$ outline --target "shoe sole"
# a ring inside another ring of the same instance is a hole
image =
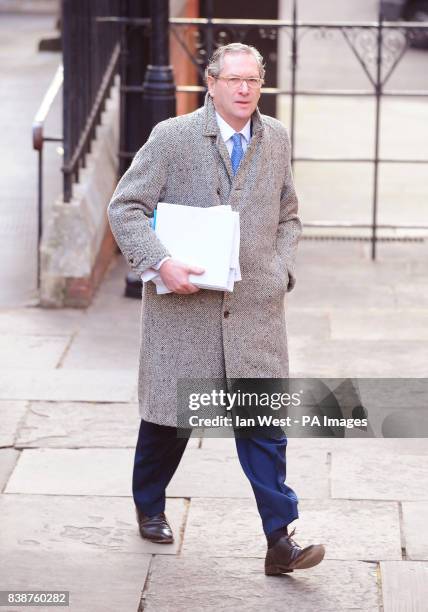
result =
[[[305,569],[313,567],[320,563],[323,559],[325,555],[325,549],[323,545],[315,545],[307,550],[305,554],[300,556],[296,562],[290,566],[283,566],[278,564],[265,566],[265,575],[279,575],[285,573],[291,573],[295,569]]]
[[[142,535],[143,539],[144,539],[153,543],[166,544],[170,544],[174,542],[174,540],[172,539],[160,539],[162,540],[156,539],[147,538],[143,536]]]
[[[140,535],[142,539],[149,541],[153,543],[165,544],[169,544],[174,542],[174,537],[172,536],[169,538],[161,538],[163,539],[156,538],[152,538],[142,534],[140,530]]]
[[[174,540],[173,538],[167,539],[157,539],[149,538],[145,536],[141,536],[143,539],[149,541],[153,543],[165,544],[169,544],[174,542]]]

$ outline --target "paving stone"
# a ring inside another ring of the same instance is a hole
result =
[[[399,378],[378,380],[372,379],[359,379],[358,385],[362,405],[367,409],[370,423],[377,434],[389,437],[428,437],[428,413],[427,409],[428,387],[428,378]]]
[[[428,289],[425,274],[425,278],[416,279],[412,279],[412,281],[401,282],[394,285],[394,291],[396,296],[397,306],[399,308],[412,309],[416,307],[428,309]]]
[[[206,430],[202,439],[201,447],[204,451],[208,449],[212,449],[214,451],[221,452],[225,451],[232,456],[236,454],[236,444],[233,435],[230,437],[212,437],[208,435],[210,432]]]
[[[346,450],[348,443],[355,439],[335,438],[310,438],[288,437],[287,444],[287,453],[290,458],[295,453],[302,453],[306,452],[309,453],[315,451],[323,451],[326,453],[336,449],[342,450],[344,445]]]
[[[188,448],[185,452],[177,470],[167,489],[167,495],[173,497],[229,497],[248,498],[253,496],[251,487],[242,470],[235,452],[235,454],[208,449],[202,449]]]
[[[351,255],[342,259],[343,252],[336,252],[338,244],[331,245],[331,250],[323,250],[322,257],[307,253],[303,255],[300,242],[297,258],[297,276],[299,287],[305,283],[310,287],[313,279],[331,284],[331,269],[335,267],[334,285],[350,286],[354,288],[358,287],[364,291],[369,287],[378,284],[392,288],[392,294],[395,283],[403,278],[409,277],[418,279],[423,277],[424,272],[420,269],[418,273],[412,266],[412,256],[398,260],[392,256],[379,260],[374,264],[371,259],[371,255],[361,257]],[[379,304],[374,301],[366,306],[371,309],[380,308]],[[304,305],[305,309],[316,308],[313,300]],[[338,257],[342,260],[343,265],[339,269],[337,265]],[[334,310],[336,300],[327,307]],[[354,312],[355,306],[351,305],[350,312]],[[426,274],[428,265],[423,268]],[[427,255],[420,253],[419,257]],[[341,299],[339,293],[336,298]],[[347,244],[345,248],[351,245]]]
[[[117,366],[118,355],[120,355],[120,364],[122,369],[136,370],[138,364],[140,343],[139,338],[138,327],[133,334],[125,335],[117,334],[113,324],[110,320],[111,327],[108,334],[95,334],[92,332],[80,332],[74,339],[62,363],[62,368],[66,369],[109,370],[114,370]],[[113,334],[111,330],[115,330]]]
[[[55,368],[57,365],[69,342],[69,336],[53,336],[2,334],[0,345],[0,366],[3,371],[7,368],[27,368],[36,369]]]
[[[136,309],[141,309],[141,300],[124,298],[125,280],[130,269],[126,259],[121,253],[118,253],[112,260],[94,299],[93,304],[101,299],[108,297],[113,298],[118,296],[131,307],[131,303]]]
[[[373,612],[378,609],[378,590],[375,564],[344,561],[324,561],[318,566],[309,570],[296,571],[292,574],[272,577],[265,577],[263,559],[221,559],[159,556],[153,559],[148,587],[144,597],[144,612],[185,612],[189,610],[226,611],[234,612],[238,610],[257,612],[263,609],[279,612],[286,610],[304,612],[323,612],[353,609]]]
[[[53,448],[24,449],[6,488],[7,493],[19,493],[75,495],[128,496],[132,494],[131,482],[135,448],[81,448],[75,449]],[[178,479],[178,484],[167,490],[167,495],[175,497],[187,497],[180,491],[197,491],[201,488],[214,492],[213,485],[205,484],[205,476],[196,471],[196,479],[189,479],[189,464],[183,465],[183,459],[177,472],[181,474]],[[229,481],[225,491],[230,493],[237,481],[239,483],[237,496],[250,497],[251,491],[243,475],[237,469],[237,476]],[[195,438],[190,441],[185,456],[194,457],[194,453],[200,452],[197,447],[199,440]],[[220,474],[218,481],[220,482],[222,469],[218,459],[216,465]],[[200,463],[198,467],[206,467],[207,463]],[[211,470],[215,474],[215,466],[211,465]]]
[[[428,438],[387,438],[383,439],[376,439],[374,446],[366,443],[370,441],[360,441],[363,448],[365,444],[367,444],[367,449],[374,448],[377,453],[385,451],[400,455],[424,455],[428,454]]]
[[[327,309],[323,312],[319,313],[318,309],[314,312],[307,310],[298,309],[295,310],[291,308],[286,312],[287,331],[289,336],[307,336],[316,337],[317,339],[330,338],[330,323]]]
[[[427,267],[426,263],[427,259],[427,249],[426,245],[427,243],[425,240],[425,252],[422,252],[422,259],[418,259],[412,258],[408,261],[408,271],[412,278],[419,276],[426,279]]]
[[[357,262],[362,265],[367,258],[365,251],[365,243],[354,241],[346,243],[347,242],[339,241],[332,243],[327,243],[311,240],[301,240],[299,244],[298,250],[297,266],[301,266],[305,270],[308,263],[313,265],[321,260],[324,263],[330,263],[337,266],[337,260],[348,263]],[[329,246],[332,248],[325,248]],[[340,268],[337,270],[340,272]]]
[[[0,436],[0,447],[5,446],[13,446],[18,430],[19,425],[23,419],[29,403],[22,401],[0,401],[0,419],[1,423]]]
[[[317,499],[329,497],[329,473],[330,469],[328,451],[320,446],[317,448],[293,446],[293,442],[298,438],[292,439],[289,438],[287,442],[286,461],[287,459],[286,478],[287,484],[293,488],[297,494],[299,498],[315,498]]]
[[[135,401],[137,382],[137,373],[129,370],[74,370],[56,369],[54,370],[3,370],[0,382],[0,399],[12,400],[63,401],[121,402],[130,402]]]
[[[368,340],[428,340],[428,309],[409,308],[392,310],[376,308],[366,309],[349,309],[345,311],[337,309],[330,310],[331,338],[335,340],[351,339]]]
[[[328,499],[312,500],[302,499],[299,504],[299,520],[295,523],[296,529],[296,540],[303,546],[319,542],[326,545],[326,558],[335,559],[369,561],[377,561],[381,559],[402,559],[401,548],[398,504],[394,502],[385,502],[366,500],[342,500]]]
[[[332,498],[402,500],[415,501],[428,500],[428,455],[400,455],[398,463],[396,455],[385,453],[381,455],[377,454],[362,453],[358,454],[345,451],[332,452],[331,486],[332,486]]]
[[[357,222],[363,218],[369,218],[371,177],[370,166],[366,164],[357,166],[348,164],[336,164],[305,163],[307,164],[296,164],[295,176],[298,187],[299,199],[304,207],[304,220],[310,222],[319,219],[331,219]],[[354,137],[349,134],[350,123],[355,128],[355,115],[349,114],[349,120],[345,121],[344,108],[341,104],[341,113],[333,113],[334,103],[330,107],[329,112],[321,110],[324,105],[322,100],[319,108],[318,98],[307,105],[302,101],[307,113],[301,107],[302,116],[312,116],[316,123],[311,137],[307,131],[307,126],[300,126],[295,137],[297,150],[304,154],[327,154],[327,150],[338,152],[337,143],[330,142],[330,146],[320,145],[320,130],[330,133],[337,129],[342,136],[340,140],[340,155],[346,155],[344,148],[352,139],[352,145],[363,146],[362,141],[357,144]],[[360,235],[364,233],[356,229],[347,231],[331,228],[310,228],[305,232],[306,236],[315,235]],[[368,137],[371,120],[366,114],[366,120],[357,138],[357,143],[363,134]],[[320,259],[327,246],[318,241]],[[352,188],[348,187],[352,182]]]
[[[287,483],[298,492],[299,497],[310,498],[317,498],[328,497],[328,473],[327,452],[335,448],[334,443],[339,441],[332,438],[309,438],[305,439],[293,438],[288,438],[286,455],[287,459]],[[225,453],[231,457],[237,456],[235,441],[233,437],[206,437],[202,437],[202,451],[209,450],[213,453]]]
[[[427,608],[428,594],[428,562],[402,561],[386,561],[380,563],[383,599],[383,612],[400,612],[404,611],[419,612],[425,612]]]
[[[0,334],[9,334],[11,330],[17,335],[50,336],[70,336],[76,332],[85,316],[85,312],[78,309],[47,309],[32,307],[34,308],[0,309]]]
[[[138,609],[142,589],[150,566],[151,556],[132,553],[108,554],[104,551],[95,551],[87,550],[84,555],[80,550],[72,554],[67,551],[46,552],[38,550],[24,551],[14,550],[7,553],[7,562],[2,569],[2,587],[11,590],[66,590],[70,592],[70,606],[65,609],[75,612],[105,612],[134,611]],[[20,608],[48,612],[54,608],[41,606],[34,608]]]
[[[289,336],[289,351],[292,358],[291,365],[291,375],[300,377],[373,378],[377,377],[386,378],[392,378],[397,377],[408,378],[427,377],[427,341],[405,340],[393,340],[380,342],[376,340],[352,340],[310,341],[306,338]]]
[[[97,447],[114,448],[125,447],[134,448],[137,442],[140,420],[137,404],[129,403],[110,404],[69,402],[31,402],[25,419],[19,430],[15,444],[16,448],[78,448],[85,447],[92,448]],[[192,436],[188,443],[188,447],[198,448],[200,444],[198,436]]]
[[[300,452],[296,450],[292,451],[287,448],[286,459],[287,459],[286,482],[296,493],[299,498],[325,498],[329,497],[329,486],[328,482],[329,476],[329,466],[327,453],[322,450],[308,452],[306,449]]]
[[[358,560],[402,559],[398,510],[398,505],[393,502],[384,502],[337,500],[313,500],[301,499],[298,506],[299,519],[292,524],[290,528],[296,527],[296,540],[302,547],[315,543],[323,543],[326,547],[326,559]],[[191,501],[187,522],[182,555],[222,557],[264,557],[266,553],[266,542],[263,534],[261,521],[254,501],[245,499],[224,499],[219,500],[199,498]]]
[[[233,499],[222,497],[221,499],[205,498],[192,498],[187,519],[182,554],[196,558],[201,556],[218,557],[264,557],[266,553],[266,540],[263,533],[262,524],[254,498],[250,499]]]
[[[392,411],[390,408],[390,413],[385,416],[381,425],[381,432],[387,437],[393,437],[401,434],[409,438],[421,436],[425,436],[428,440],[428,413],[425,408],[411,406],[410,401],[408,406],[403,405],[400,410]]]
[[[131,299],[123,297],[123,291],[125,283],[126,273],[117,281],[116,279],[113,284],[108,281],[103,281],[99,292],[91,305],[87,310],[84,318],[81,322],[79,328],[81,334],[97,334],[112,335],[112,330],[114,330],[114,335],[131,336],[139,339],[141,311],[141,302],[135,299]]]
[[[351,409],[359,403],[364,406],[367,413],[369,424],[367,431],[357,428],[333,428],[333,432],[337,437],[332,437],[331,432],[315,427],[299,427],[288,428],[286,433],[290,439],[316,439],[323,434],[326,439],[335,440],[345,439],[350,441],[358,439],[365,440],[370,444],[369,440],[374,440],[373,435],[379,440],[393,439],[397,441],[393,446],[399,451],[401,445],[404,450],[406,443],[411,450],[418,447],[410,442],[412,438],[417,439],[423,455],[428,445],[428,412],[426,408],[428,393],[428,379],[376,379],[358,378],[358,393],[347,397],[346,393],[340,393],[341,385],[335,395],[342,409],[344,417],[352,417]],[[299,417],[312,409],[310,401],[301,408],[295,410],[295,415],[289,410],[289,415]],[[318,379],[318,387],[324,380]],[[320,393],[316,401],[323,397]]]
[[[333,246],[332,251],[323,253],[323,257],[317,257],[313,254],[302,259],[298,251],[296,273],[300,290],[303,290],[302,285],[306,285],[308,291],[318,288],[322,285],[334,287],[336,298],[327,306],[328,311],[340,302],[342,297],[337,290],[339,285],[351,289],[352,294],[365,283],[364,287],[371,287],[380,282],[382,288],[391,286],[391,265],[387,265],[388,273],[383,276],[379,274],[379,269],[374,266],[371,261],[367,261],[358,257],[349,257],[339,269],[337,265],[337,255]],[[314,301],[305,303],[305,308],[313,308]],[[332,267],[336,267],[336,273],[333,278],[330,271]],[[401,271],[396,262],[395,271]],[[357,304],[351,305],[350,309],[355,308]],[[297,290],[297,283],[296,288],[293,292]]]
[[[202,439],[197,435],[193,435],[193,433],[189,440],[186,448],[186,452],[192,448],[197,449],[201,449],[202,447]]]
[[[428,530],[426,517],[428,516],[428,502],[402,502],[404,540],[408,559],[413,560],[428,560]]]
[[[346,268],[343,275],[332,278],[330,265],[326,264],[323,268],[323,274],[313,274],[312,270],[307,270],[305,275],[296,273],[298,281],[289,299],[295,309],[300,305],[304,307],[315,302],[319,309],[340,308],[347,310],[351,308],[366,308],[375,304],[381,308],[395,308],[395,297],[393,289],[390,285],[377,283],[366,283],[364,291],[361,290],[361,283],[356,275],[354,275]]]
[[[288,438],[287,451],[292,454],[294,450],[304,449],[307,450],[324,450],[328,452],[341,451],[345,451],[357,454],[383,454],[383,453],[399,455],[424,455],[428,454],[428,438],[331,438]]]
[[[22,451],[20,458],[6,488],[6,493],[19,493],[77,495],[131,496],[131,482],[134,453],[133,449],[83,449],[27,449]]]
[[[184,455],[177,471],[167,490],[168,495],[182,497],[224,497],[253,498],[253,491],[242,470],[236,452],[232,447],[229,451],[224,448],[216,449],[212,440],[213,447],[194,449],[189,448]],[[327,454],[322,451],[311,453],[304,452],[289,459],[287,463],[287,484],[296,491],[299,497],[315,498],[328,497],[328,475]]]
[[[428,245],[426,241],[423,242],[404,242],[400,244],[398,249],[396,243],[390,242],[382,242],[378,244],[377,253],[376,267],[383,266],[388,262],[401,263],[406,263],[408,267],[408,272],[414,272],[414,265],[420,272],[425,271],[426,273],[428,267],[427,264]],[[364,256],[368,261],[371,256],[371,247],[370,243],[363,244]]]
[[[4,489],[14,469],[20,454],[16,449],[12,448],[0,448],[0,493]]]
[[[177,554],[181,541],[181,531],[184,523],[187,501],[180,499],[168,499],[166,505],[166,513],[175,535],[175,542],[170,545],[160,546],[143,539],[139,534],[133,498],[84,496],[50,495],[2,494],[0,498],[0,512],[2,519],[0,526],[0,537],[2,544],[2,551],[26,551],[43,550],[47,557],[53,552],[67,551],[71,555],[79,553],[83,555],[90,550],[121,553],[168,554]]]
[[[83,447],[135,447],[140,423],[140,417],[138,411],[138,405],[129,403],[102,403],[62,402],[31,402],[25,419],[19,430],[16,442],[16,447],[72,448]]]

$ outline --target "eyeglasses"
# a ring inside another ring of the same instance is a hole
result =
[[[226,81],[228,88],[234,91],[239,89],[245,81],[250,90],[258,90],[264,82],[264,80],[260,78],[254,77],[245,78],[237,77],[214,77],[220,80]]]

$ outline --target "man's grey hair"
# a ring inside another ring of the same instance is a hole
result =
[[[220,76],[220,74],[223,67],[225,55],[229,53],[244,53],[252,55],[255,59],[258,66],[260,78],[264,79],[265,73],[265,69],[263,57],[257,49],[250,45],[239,43],[231,43],[226,45],[218,47],[213,54],[209,62],[205,71],[205,75],[206,81],[209,75],[216,78]]]

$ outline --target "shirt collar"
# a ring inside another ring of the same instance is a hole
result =
[[[231,138],[236,132],[221,116],[216,110],[215,112],[216,118],[220,131],[222,137],[225,143]],[[251,117],[250,117],[244,127],[238,133],[242,134],[248,144],[251,138]]]

